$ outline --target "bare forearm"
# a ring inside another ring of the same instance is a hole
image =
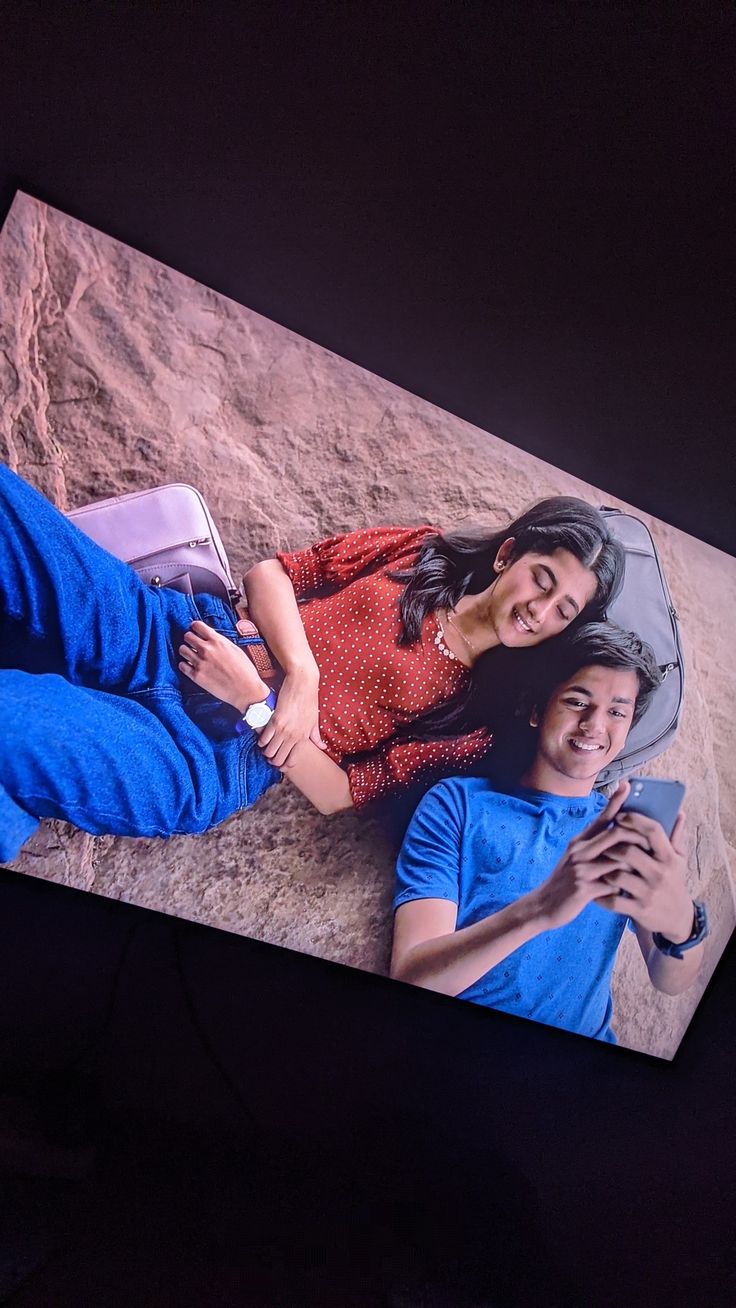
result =
[[[649,935],[649,947],[646,957],[646,964],[650,979],[655,988],[668,995],[675,996],[685,991],[695,980],[702,964],[704,953],[704,943],[684,952],[682,959],[663,954],[654,944]]]
[[[330,815],[353,806],[347,775],[339,765],[310,741],[302,741],[293,747],[288,760],[282,769],[284,774],[322,814]]]
[[[250,615],[280,665],[286,674],[303,671],[318,676],[318,669],[307,640],[293,588],[288,575],[277,559],[268,559],[257,564],[242,578]]]
[[[529,894],[477,923],[453,932],[423,941],[408,949],[399,962],[393,959],[391,973],[395,978],[448,995],[459,995],[515,950],[547,928],[535,896]]]

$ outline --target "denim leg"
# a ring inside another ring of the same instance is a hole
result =
[[[217,597],[185,595],[144,585],[130,567],[96,545],[27,483],[0,464],[0,858],[12,859],[41,816],[67,819],[89,832],[141,836],[202,832],[252,802],[281,776],[262,756],[254,734],[235,735],[236,711],[198,690],[178,670],[178,646],[193,618],[201,617],[239,644],[233,612]]]
[[[0,665],[36,672],[58,672],[73,682],[118,692],[179,684],[172,645],[197,614],[190,597],[145,586],[131,567],[98,546],[25,481],[0,464]]]
[[[129,698],[71,684],[56,674],[35,675],[13,669],[0,672],[0,860],[12,860],[41,817],[68,820],[89,833],[148,837],[201,833],[248,805],[280,777],[259,752],[254,734],[233,735],[225,707],[208,696],[206,734],[185,710],[180,693],[166,688]]]

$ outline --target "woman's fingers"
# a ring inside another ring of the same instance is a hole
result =
[[[266,734],[273,721],[273,717],[268,724],[259,732],[259,743],[265,757],[276,767],[281,767],[286,762],[292,749],[297,742],[297,738],[276,732],[272,732],[266,740]]]
[[[259,744],[266,758],[277,766],[282,766],[296,744],[303,740],[309,740],[322,750],[326,750],[326,745],[321,736],[318,722],[306,736],[300,731],[290,725],[283,726],[279,719],[278,707],[269,722],[259,733]]]
[[[194,620],[190,625],[187,633],[193,633],[201,639],[206,640],[214,638],[217,634],[214,630],[201,620]]]
[[[322,740],[318,722],[313,728],[309,736],[309,740],[322,750],[326,750],[327,746],[323,739]]]
[[[276,747],[272,750],[271,755],[267,754],[268,759],[274,766],[281,767],[287,760],[296,741],[285,740],[278,743]]]
[[[270,745],[276,733],[276,728],[273,724],[273,717],[271,717],[260,730],[258,736],[258,741],[265,754],[265,747]]]
[[[185,633],[184,642],[202,656],[222,642],[226,648],[238,648],[228,639],[200,620],[194,620]]]
[[[185,658],[191,653],[200,658],[206,658],[209,653],[215,654],[218,641],[224,641],[229,653],[230,647],[237,648],[202,621],[194,621],[184,635],[179,651]]]
[[[273,729],[268,739],[264,739],[267,731],[273,721],[273,717],[261,733],[259,737],[259,743],[266,758],[271,762],[277,765],[276,762],[277,756],[284,742],[284,738],[283,734]]]
[[[265,755],[270,759],[272,751],[278,747],[278,735],[273,715],[269,721],[259,732],[259,744]]]

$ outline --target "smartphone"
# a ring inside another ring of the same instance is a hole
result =
[[[679,781],[645,777],[630,777],[630,792],[619,812],[635,812],[654,819],[659,822],[668,838],[670,838],[685,792],[685,785]]]

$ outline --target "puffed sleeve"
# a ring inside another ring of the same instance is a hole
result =
[[[489,751],[493,737],[482,727],[473,733],[448,740],[414,741],[397,741],[383,745],[364,757],[349,762],[346,768],[351,795],[357,811],[375,800],[396,794],[423,777],[428,780],[467,769],[480,760]]]
[[[296,596],[301,597],[325,587],[345,585],[363,573],[384,566],[411,566],[424,538],[437,533],[437,529],[427,525],[413,528],[395,527],[370,528],[334,536],[308,548],[292,552],[278,552],[276,556],[291,580]]]

